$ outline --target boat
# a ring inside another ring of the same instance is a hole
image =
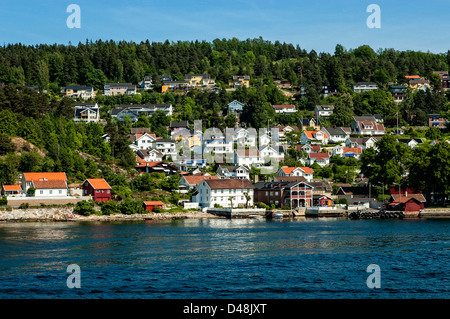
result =
[[[254,214],[250,214],[252,215],[248,215],[248,218],[250,218],[259,219],[257,218],[263,219],[264,217],[265,216]]]
[[[273,214],[273,218],[283,218],[283,213],[279,212],[274,212]]]

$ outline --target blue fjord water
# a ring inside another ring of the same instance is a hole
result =
[[[62,299],[85,298],[206,299],[210,298],[245,299],[334,299],[411,298],[446,299],[450,297],[450,274],[449,269],[450,245],[450,219],[374,220],[356,220],[322,218],[312,219],[270,221],[254,219],[189,219],[164,221],[65,223],[0,223],[0,299]],[[80,288],[67,288],[67,278],[72,274],[67,272],[67,266],[76,263],[80,268]],[[380,266],[380,288],[368,288],[367,279],[372,273],[366,270],[371,263]]]

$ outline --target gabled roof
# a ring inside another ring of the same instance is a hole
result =
[[[237,148],[236,153],[238,156],[247,157],[255,156],[258,157],[259,155],[259,151],[256,149],[238,149]]]
[[[309,158],[322,159],[324,159],[329,158],[329,154],[327,153],[309,153]]]
[[[32,182],[35,189],[66,189],[67,187],[67,185],[66,181],[62,180],[33,180]]]
[[[145,206],[161,206],[164,204],[160,201],[145,201],[143,202]]]
[[[289,167],[283,166],[285,167],[281,167],[285,174],[292,174],[295,170],[299,169],[303,171],[306,174],[311,174],[315,171],[311,168],[307,167]]]
[[[191,176],[183,176],[188,184],[191,185],[197,185],[203,180],[215,179],[219,179],[220,178],[216,175],[199,175],[193,175]]]
[[[348,153],[361,154],[362,152],[362,151],[361,147],[344,147],[343,150],[344,155],[346,153]]]
[[[51,181],[56,180],[60,180],[67,181],[67,178],[65,172],[26,172],[28,173],[23,173],[23,175],[26,181],[39,180],[47,180]]]
[[[304,131],[305,135],[309,138],[307,139],[316,139],[317,134],[320,132],[322,132],[323,133],[325,138],[328,138],[328,136],[325,132],[321,131]]]
[[[249,180],[245,179],[211,179],[203,181],[212,189],[254,189],[253,185]]]
[[[426,202],[426,200],[423,194],[417,193],[415,194],[407,194],[409,195],[402,194],[401,196],[397,194],[395,194],[391,195],[392,198],[394,202],[401,202],[403,203],[407,201],[412,198],[420,202]]]
[[[19,185],[3,185],[3,189],[6,191],[21,191],[21,186]]]
[[[105,179],[86,179],[87,182],[95,189],[111,189],[111,186],[107,183]]]

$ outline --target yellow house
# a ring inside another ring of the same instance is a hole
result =
[[[408,87],[414,90],[420,89],[423,90],[429,89],[431,88],[430,84],[428,80],[424,80],[423,79],[419,80],[410,80],[409,83]]]
[[[244,75],[240,75],[242,76],[234,76],[232,77],[232,81],[229,82],[229,85],[235,87],[233,88],[242,87],[250,87],[250,76]]]
[[[209,74],[186,74],[185,77],[185,81],[187,81],[190,86],[192,86],[196,87],[201,86],[206,87],[215,85],[214,81]]]

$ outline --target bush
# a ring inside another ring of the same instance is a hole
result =
[[[106,201],[108,202],[103,202],[101,205],[101,213],[104,215],[109,215],[116,214],[120,213],[119,205],[114,201]]]
[[[21,204],[20,204],[19,208],[22,209],[30,208],[29,207],[29,203],[23,203]]]
[[[77,203],[74,210],[75,212],[81,215],[88,216],[92,214],[95,214],[96,212],[94,208],[94,202],[91,200],[88,201],[84,200]]]
[[[259,202],[255,205],[259,208],[261,208],[270,209],[270,207],[264,203],[260,202]]]
[[[163,211],[163,209],[159,208],[161,207],[156,206],[154,207],[152,212],[155,213],[162,213]]]
[[[0,206],[2,206],[7,205],[8,201],[7,202],[7,198],[6,196],[2,196],[0,199]]]
[[[140,214],[144,213],[144,209],[142,200],[137,200],[127,199],[119,204],[119,209],[122,214],[129,214],[127,215],[134,214]]]

